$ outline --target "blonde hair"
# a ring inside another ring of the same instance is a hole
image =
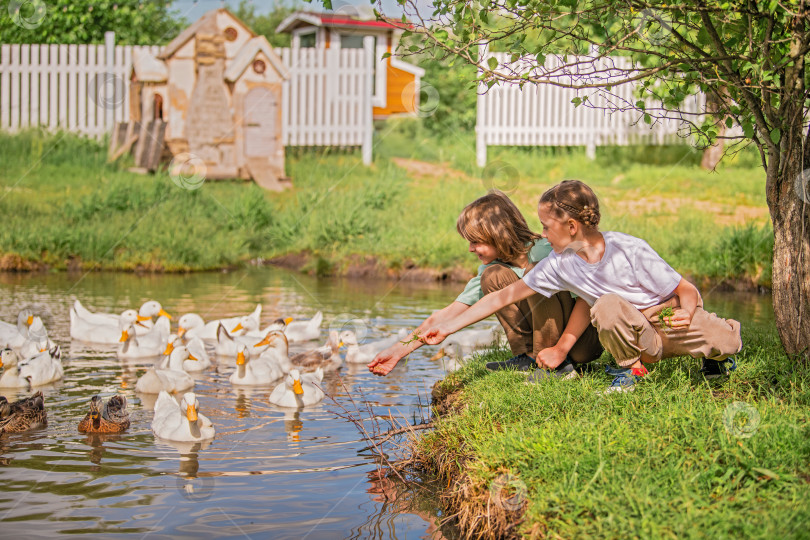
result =
[[[524,217],[511,200],[504,194],[497,190],[492,190],[486,195],[467,205],[461,213],[457,221],[457,229],[460,235],[470,242],[492,245],[496,249],[498,258],[506,262],[511,262],[524,255],[530,250],[534,241],[542,237],[530,230]]]
[[[598,198],[589,186],[578,180],[566,180],[549,189],[540,197],[539,204],[548,204],[550,212],[559,219],[569,217],[581,223],[589,228],[597,229],[601,217]]]

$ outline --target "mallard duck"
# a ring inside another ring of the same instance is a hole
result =
[[[347,348],[345,359],[347,363],[362,363],[366,364],[372,361],[377,353],[406,338],[408,334],[407,329],[400,329],[396,335],[377,341],[359,345],[356,333],[352,330],[345,330],[339,333],[340,340]]]
[[[275,388],[268,398],[270,402],[283,407],[301,407],[311,405],[319,402],[326,396],[320,386],[323,376],[323,370],[319,367],[315,372],[302,374],[296,369],[292,369],[283,382]]]
[[[118,358],[123,359],[130,359],[156,357],[162,354],[166,347],[170,330],[170,325],[169,320],[165,317],[161,316],[150,330],[146,334],[136,335],[133,324],[129,324],[121,331],[117,353]]]
[[[195,383],[194,379],[183,369],[185,360],[193,360],[185,346],[182,346],[174,348],[170,355],[167,368],[151,368],[142,376],[137,380],[135,388],[137,392],[152,394],[157,394],[164,390],[170,392],[181,392],[194,387]]]
[[[290,361],[294,366],[309,370],[319,367],[326,371],[335,370],[341,367],[343,361],[339,353],[339,349],[342,345],[336,330],[332,330],[325,345],[312,350],[299,353],[290,357]]]
[[[22,399],[10,404],[3,398],[4,402],[0,408],[2,408],[0,424],[0,434],[16,432],[20,432],[43,427],[47,425],[47,413],[44,406],[44,398],[42,392],[37,392],[30,397]]]
[[[154,411],[154,418],[151,425],[152,430],[157,437],[168,440],[189,442],[214,438],[215,430],[211,421],[199,412],[199,403],[194,393],[189,392],[184,395],[179,404],[167,391],[161,391],[155,404]]]
[[[309,321],[292,321],[287,324],[284,331],[291,343],[318,339],[320,336],[320,328],[323,318],[322,312],[318,311]]]
[[[130,424],[129,414],[126,408],[126,397],[116,394],[109,398],[106,403],[97,395],[92,397],[90,401],[90,410],[87,414],[80,422],[77,430],[81,433],[119,433],[124,431],[129,428]]]
[[[251,354],[249,348],[240,343],[238,349],[236,360],[237,369],[230,377],[230,382],[235,385],[253,386],[269,384],[285,375],[285,372],[275,363],[259,360],[251,360]]]
[[[235,317],[213,320],[206,323],[201,316],[195,313],[190,313],[182,316],[178,321],[178,336],[187,339],[197,337],[205,341],[213,342],[217,340],[217,329],[221,323],[227,329],[233,328],[241,322],[241,317]],[[258,327],[262,308],[258,303],[253,312],[248,316],[255,320]]]
[[[186,347],[189,354],[189,359],[185,360],[183,364],[183,369],[188,372],[201,371],[208,369],[211,365],[211,361],[202,339],[197,338],[193,338],[184,344],[183,340],[175,334],[170,334],[167,346],[163,353],[164,357],[163,365],[167,367],[170,356],[173,350],[178,347]]]
[[[16,352],[10,349],[4,349],[0,354],[0,366],[5,370],[0,379],[0,387],[15,388],[26,388],[44,385],[62,378],[64,374],[64,369],[61,362],[61,351],[57,345],[50,349],[23,361]]]

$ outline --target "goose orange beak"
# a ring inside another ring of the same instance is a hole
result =
[[[258,347],[269,344],[273,341],[274,337],[272,336],[265,336],[262,340],[254,345],[254,347]]]
[[[174,350],[174,346],[171,342],[167,344],[166,348],[163,353],[165,355],[169,355]]]
[[[28,316],[27,320],[26,321],[27,326],[31,326],[33,322],[33,316]]]
[[[431,356],[431,360],[435,361],[440,359],[446,356],[446,354],[444,348],[440,348],[438,352],[432,357]]]
[[[140,322],[151,320],[151,317],[137,315],[137,321]]]
[[[158,316],[163,316],[169,319],[170,320],[172,319],[171,315],[163,309],[160,309]]]
[[[199,359],[191,354],[190,352],[188,355],[188,359],[191,360],[198,361]]]
[[[244,328],[243,327],[239,322],[231,331],[231,333],[238,331]]]
[[[236,361],[237,365],[243,365],[245,362],[245,356],[244,354],[241,350],[237,355]]]
[[[178,333],[177,331],[178,337],[182,338],[185,334],[187,331],[186,329],[182,327],[178,327]]]
[[[295,379],[294,382],[293,386],[293,390],[296,395],[303,395],[304,393],[300,380]]]
[[[193,405],[188,405],[186,415],[189,422],[196,422],[198,418],[196,409],[195,409]]]
[[[119,341],[120,342],[124,342],[128,341],[129,337],[128,331],[124,330]]]
[[[285,324],[288,324],[294,320],[292,317],[288,317],[284,319]]]

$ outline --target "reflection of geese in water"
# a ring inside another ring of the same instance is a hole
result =
[[[174,449],[179,453],[178,474],[176,482],[177,489],[184,498],[194,501],[201,501],[210,497],[213,492],[215,480],[214,476],[199,476],[199,451],[205,451],[210,445],[212,440],[208,439],[200,441],[188,442],[156,439],[156,445]]]
[[[300,433],[303,427],[303,423],[300,419],[300,410],[284,410],[284,427],[288,441],[297,443],[300,442]]]

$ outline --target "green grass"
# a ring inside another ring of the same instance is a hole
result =
[[[595,188],[603,203],[603,230],[622,230],[645,238],[675,268],[688,275],[713,278],[743,278],[760,285],[770,286],[770,236],[761,170],[751,153],[741,153],[711,174],[698,168],[699,153],[686,147],[598,149],[596,161],[586,160],[582,149],[518,148],[490,147],[490,164],[482,170],[475,165],[473,135],[458,133],[437,138],[413,120],[398,120],[377,126],[374,165],[363,166],[358,152],[326,150],[289,150],[286,171],[296,189],[279,194],[265,192],[249,182],[207,180],[200,189],[189,191],[176,186],[166,172],[146,176],[127,172],[125,164],[107,164],[105,145],[70,135],[27,131],[17,134],[0,133],[0,188],[0,209],[5,219],[0,235],[0,252],[64,269],[69,259],[89,268],[122,269],[203,270],[243,264],[252,259],[309,252],[314,270],[336,271],[368,254],[394,269],[412,264],[443,269],[461,265],[471,271],[477,266],[454,227],[460,209],[493,186],[508,190],[535,229],[539,228],[534,208],[540,193],[563,178],[582,178]],[[393,161],[397,156],[430,163],[426,173],[416,174]],[[734,219],[740,207],[748,210],[754,221]]]
[[[525,385],[525,376],[507,372],[487,373],[483,362],[507,356],[503,351],[475,361],[448,379],[445,384],[462,386],[462,412],[438,420],[436,430],[418,439],[419,454],[449,476],[468,474],[472,485],[487,493],[500,474],[511,474],[524,483],[529,504],[521,531],[526,535],[534,526],[556,538],[807,538],[806,525],[810,516],[810,377],[807,368],[787,361],[772,329],[744,329],[745,348],[738,356],[739,369],[727,380],[706,382],[699,373],[700,361],[687,358],[663,360],[632,393],[602,395],[610,380],[599,369],[575,381],[548,380],[536,385]],[[606,353],[596,367],[609,361]]]

